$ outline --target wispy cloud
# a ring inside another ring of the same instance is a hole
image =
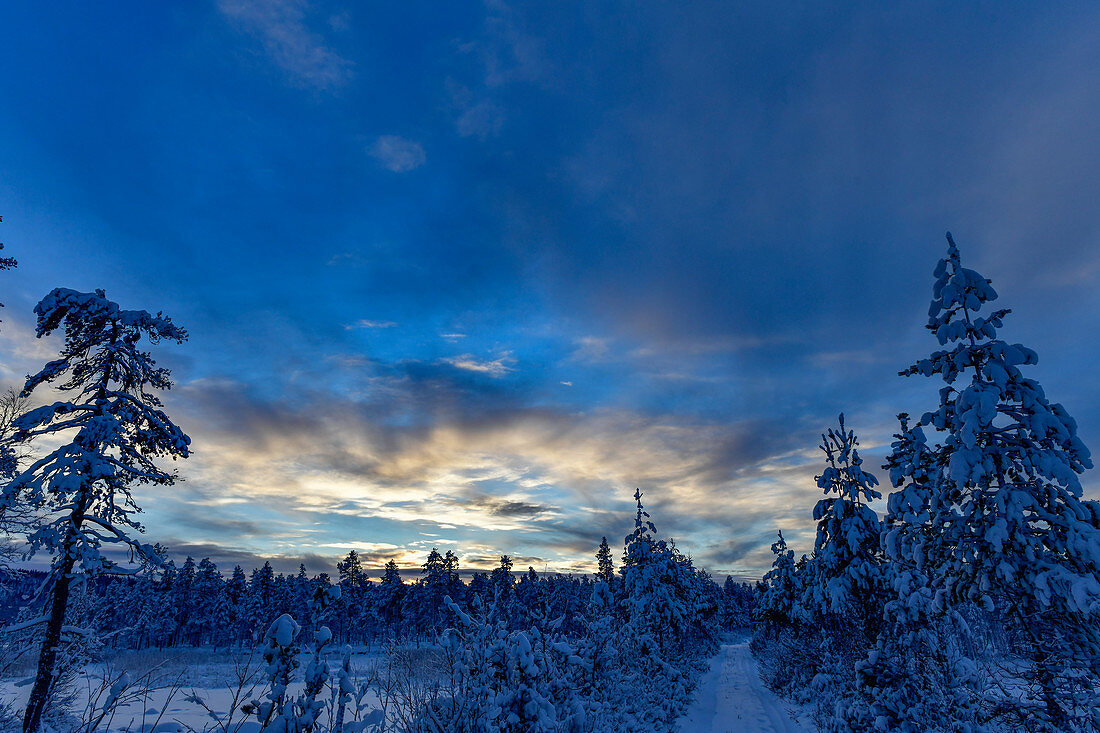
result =
[[[570,358],[582,362],[600,362],[607,361],[611,355],[611,343],[609,339],[590,335],[577,338],[574,342],[575,348]]]
[[[383,135],[378,137],[369,150],[370,154],[385,168],[393,172],[401,173],[413,170],[423,165],[426,161],[426,155],[422,146],[417,142],[395,135]]]
[[[384,329],[396,327],[398,324],[393,321],[382,321],[365,319],[361,319],[350,324],[345,324],[344,328],[347,330],[362,329]]]
[[[326,264],[332,266],[338,265],[342,263],[354,263],[360,259],[359,255],[349,252],[343,252],[332,255]]]
[[[218,7],[224,16],[244,31],[258,38],[270,60],[285,72],[294,84],[324,90],[342,85],[350,78],[353,64],[328,47],[321,35],[311,30],[306,23],[307,3],[303,0],[218,0]]]
[[[455,368],[467,371],[485,374],[494,377],[502,377],[514,370],[515,359],[508,353],[494,359],[482,359],[470,354],[463,354],[458,356],[445,358],[440,361]]]
[[[482,140],[500,133],[504,120],[504,112],[500,106],[490,100],[481,100],[467,104],[455,102],[458,114],[455,122],[456,130],[461,137],[477,137]]]
[[[463,137],[476,137],[483,141],[501,134],[507,113],[501,99],[503,89],[513,84],[540,83],[551,78],[553,70],[544,51],[544,39],[530,32],[520,15],[505,3],[489,2],[483,37],[460,47],[463,53],[472,54],[479,59],[483,74],[480,78],[470,79],[467,85],[450,78],[447,83],[457,133]]]

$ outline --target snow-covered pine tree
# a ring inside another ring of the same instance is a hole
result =
[[[311,610],[314,589],[314,585],[309,577],[304,563],[300,563],[298,573],[288,580],[290,587],[290,605],[288,610],[299,622],[303,629],[303,633],[308,636],[313,634],[318,622]],[[347,607],[343,602],[347,595],[346,591],[342,597],[339,608],[332,609],[338,617],[343,618],[348,615]]]
[[[432,547],[422,567],[421,572],[423,577],[418,585],[418,602],[417,615],[423,626],[423,630],[429,638],[433,638],[441,632],[441,613],[444,606],[443,599],[447,594],[448,582],[449,578],[443,555],[438,552],[437,548]]]
[[[395,638],[400,636],[402,619],[401,610],[404,603],[407,591],[396,562],[392,558],[384,565],[384,572],[378,587],[378,601],[379,613],[389,627],[390,634]]]
[[[826,496],[815,505],[814,517],[818,522],[814,551],[808,569],[802,603],[811,623],[793,644],[784,643],[793,686],[809,685],[820,693],[814,697],[815,714],[821,721],[836,718],[837,701],[855,696],[859,683],[855,668],[863,661],[883,626],[884,570],[880,547],[881,522],[868,503],[882,496],[875,488],[878,479],[863,470],[855,432],[847,429],[841,413],[838,429],[830,429],[822,437],[821,449],[826,455],[826,468],[815,480]]]
[[[804,605],[815,583],[816,561],[803,555],[796,561],[780,530],[776,541],[771,547],[774,557],[773,566],[759,584],[755,608],[752,650],[760,662],[762,678],[768,686],[783,696],[794,697],[800,702],[807,702],[808,683],[821,669],[819,653],[825,639],[818,625],[811,623],[815,617]]]
[[[803,618],[800,605],[803,589],[802,579],[798,575],[793,551],[789,550],[785,539],[779,529],[777,539],[771,547],[774,557],[772,569],[763,576],[761,583],[761,590],[756,606],[756,619],[766,634]]]
[[[816,574],[813,586],[809,588],[806,606],[813,611],[819,625],[827,620],[847,626],[855,624],[873,640],[880,625],[882,613],[882,563],[880,544],[881,522],[868,503],[882,496],[874,487],[878,484],[877,478],[863,470],[855,432],[846,428],[842,413],[839,417],[839,429],[830,429],[822,437],[821,450],[825,453],[827,465],[823,473],[814,480],[826,496],[815,505],[814,516],[818,523],[814,552]]]
[[[257,628],[254,624],[261,623],[263,619],[270,618],[275,615],[275,573],[269,561],[265,561],[263,567],[250,571],[249,586],[245,607],[245,613],[248,632],[258,636],[263,626]]]
[[[609,585],[613,582],[614,576],[614,567],[612,555],[606,536],[603,536],[596,553],[597,567],[596,577]]]
[[[516,622],[520,620],[520,614],[516,613],[521,609],[516,608],[516,581],[512,574],[513,560],[509,555],[501,555],[498,566],[490,572],[490,584],[493,595],[491,605],[496,608],[497,613],[509,623],[510,628],[517,628],[520,626]]]
[[[583,716],[583,707],[569,683],[568,667],[574,652],[565,639],[549,637],[538,629],[509,631],[507,622],[493,605],[486,613],[480,609],[469,615],[448,597],[444,600],[456,623],[441,636],[443,651],[449,667],[449,694],[436,699],[427,711],[425,729],[438,733],[563,733],[581,730],[573,723]]]
[[[72,439],[33,463],[5,486],[0,494],[0,514],[18,506],[30,506],[43,517],[40,527],[28,537],[30,549],[53,555],[50,609],[36,677],[25,714],[24,731],[37,732],[53,686],[53,671],[73,577],[119,569],[102,551],[103,544],[129,549],[133,557],[152,557],[153,547],[139,543],[129,533],[142,528],[134,516],[139,510],[131,491],[136,484],[172,485],[177,476],[159,467],[153,459],[188,457],[190,440],[163,412],[160,401],[151,391],[171,388],[168,369],[157,367],[150,355],[137,347],[143,336],[153,343],[166,340],[182,343],[187,332],[162,315],[122,309],[101,291],[85,293],[59,288],[49,293],[36,307],[38,338],[63,328],[66,340],[58,358],[26,381],[24,395],[47,383],[73,398],[34,409],[17,419],[17,440],[24,441],[70,434]]]
[[[577,644],[576,655],[583,663],[572,667],[572,675],[577,688],[588,692],[584,701],[588,731],[628,731],[640,729],[641,722],[632,713],[632,690],[624,681],[624,674],[628,673],[620,651],[621,637],[621,625],[616,614],[616,602],[608,583],[599,580],[594,585],[583,623],[584,632]]]
[[[917,625],[924,624],[931,609],[933,600],[927,550],[935,537],[931,515],[933,507],[938,506],[935,493],[939,484],[937,459],[920,425],[910,426],[908,413],[899,413],[900,432],[895,434],[885,466],[890,472],[891,483],[895,489],[888,497],[886,514],[884,518],[883,549],[893,598],[886,604],[887,615],[900,622]]]
[[[197,610],[194,598],[194,588],[197,572],[196,564],[192,556],[187,556],[177,575],[174,588],[175,596],[174,608],[176,612],[175,619],[175,627],[171,643],[174,647],[184,642],[192,631],[193,619]]]
[[[535,614],[545,609],[545,589],[542,585],[534,568],[530,566],[528,572],[523,575],[516,584],[516,600],[512,613],[512,626],[525,628],[529,626]]]
[[[447,550],[444,555],[443,560],[443,568],[445,576],[445,584],[447,595],[457,602],[461,602],[465,595],[465,587],[460,578],[459,573],[459,557],[451,550]]]
[[[194,586],[194,612],[192,636],[192,644],[212,643],[215,649],[224,636],[228,620],[228,610],[225,593],[225,584],[214,562],[207,558],[203,558],[198,565]]]
[[[491,598],[491,588],[488,574],[483,572],[474,572],[467,589],[468,605],[472,605],[474,597],[479,598],[483,605]]]
[[[370,581],[363,567],[358,553],[352,548],[342,562],[337,562],[337,567],[342,596],[338,604],[341,608],[335,609],[336,621],[334,627],[338,638],[349,638],[354,635],[358,643],[362,641],[367,598],[370,592]]]
[[[959,251],[949,233],[947,256],[937,264],[928,326],[943,348],[903,371],[901,375],[939,376],[943,381],[938,409],[924,414],[917,424],[943,433],[942,442],[928,447],[935,470],[928,473],[927,500],[917,495],[912,510],[927,534],[927,543],[912,546],[911,566],[926,567],[938,612],[958,603],[976,603],[997,614],[1023,641],[1021,650],[1030,664],[1028,680],[1034,686],[1024,703],[1032,729],[1068,730],[1099,726],[1097,693],[1100,673],[1100,504],[1083,500],[1079,474],[1092,466],[1089,452],[1077,435],[1076,423],[1061,404],[1049,402],[1038,382],[1024,376],[1021,367],[1037,363],[1033,350],[997,338],[1008,309],[980,312],[998,296],[987,278],[962,266]]]
[[[164,647],[172,645],[172,635],[176,626],[176,613],[174,588],[178,572],[173,561],[169,559],[160,567],[158,582],[154,583],[149,608],[151,618],[150,627],[153,639],[152,644],[158,647]],[[166,557],[167,549],[161,548]]]
[[[622,612],[625,618],[623,650],[629,659],[641,714],[646,715],[647,730],[672,730],[675,718],[690,698],[691,680],[684,666],[692,661],[692,652],[685,633],[694,610],[690,601],[693,571],[687,574],[678,554],[668,542],[658,537],[656,527],[642,503],[640,488],[634,495],[637,508],[634,531],[626,537],[621,571],[622,583]]]
[[[511,573],[513,566],[513,562],[511,557],[507,555],[501,555],[498,566],[491,571],[490,576],[490,582],[495,596],[503,596],[510,599],[514,590],[514,580]]]
[[[244,570],[240,565],[236,565],[226,585],[227,614],[229,621],[227,629],[231,640],[243,643],[250,629],[246,608],[248,593],[248,582]]]

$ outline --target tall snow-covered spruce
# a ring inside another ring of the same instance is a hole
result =
[[[886,573],[880,547],[881,522],[868,504],[880,497],[875,476],[864,470],[855,433],[847,428],[841,414],[838,429],[829,429],[821,438],[827,466],[815,481],[825,495],[815,506],[813,516],[818,522],[814,551],[796,562],[781,533],[772,547],[775,558],[772,569],[764,577],[759,589],[753,648],[761,663],[762,677],[773,690],[802,702],[810,702],[809,690],[827,688],[839,699],[855,686],[853,671],[858,660],[863,659],[880,630]],[[818,696],[816,716],[824,718],[832,716],[832,700]]]
[[[171,388],[168,369],[157,367],[149,354],[137,348],[140,340],[184,342],[187,332],[163,315],[122,309],[102,292],[85,293],[59,288],[49,293],[36,307],[38,338],[62,329],[66,340],[58,358],[27,380],[22,393],[29,394],[44,383],[71,397],[30,411],[15,421],[17,442],[62,435],[72,438],[23,470],[0,492],[0,513],[30,506],[43,520],[28,538],[30,551],[52,554],[50,605],[35,681],[24,716],[24,732],[38,731],[55,683],[54,672],[72,584],[77,577],[122,570],[104,551],[105,546],[130,552],[130,558],[156,559],[153,547],[138,542],[131,534],[142,529],[135,516],[140,510],[131,491],[139,484],[171,485],[177,476],[157,465],[154,459],[188,457],[190,440],[163,412],[160,400],[151,391]]]
[[[1021,368],[1038,362],[1035,351],[997,338],[1008,309],[982,311],[998,297],[987,278],[962,266],[959,251],[949,233],[947,256],[937,264],[928,326],[943,348],[903,371],[902,375],[938,376],[944,381],[938,408],[924,414],[913,429],[903,424],[903,436],[890,460],[893,484],[903,489],[891,497],[887,545],[909,571],[901,580],[926,577],[932,612],[941,613],[963,604],[975,604],[998,617],[1019,642],[1017,650],[1029,666],[1019,714],[1032,730],[1096,730],[1100,725],[1097,691],[1100,680],[1100,504],[1083,499],[1079,475],[1092,466],[1089,452],[1077,435],[1077,424],[1061,404],[1050,402],[1037,382],[1024,376]],[[940,443],[926,443],[924,427],[942,434]],[[908,480],[915,471],[922,475],[915,481]]]
[[[839,429],[830,429],[822,437],[821,449],[826,455],[826,469],[815,481],[825,495],[814,508],[814,517],[818,522],[814,554],[815,582],[808,590],[807,606],[815,610],[819,620],[843,618],[874,629],[881,610],[879,606],[882,571],[879,543],[881,524],[876,513],[867,505],[882,496],[875,488],[878,482],[875,476],[863,470],[855,432],[846,428],[843,413],[839,417]]]
[[[614,567],[612,555],[606,537],[602,537],[601,542],[596,553],[597,567],[597,571],[596,575],[599,580],[609,584],[614,580]]]
[[[776,542],[770,546],[774,557],[772,568],[762,577],[756,607],[756,618],[767,633],[789,624],[801,616],[801,610],[798,605],[803,593],[802,580],[798,573],[793,551],[789,549],[780,529]]]

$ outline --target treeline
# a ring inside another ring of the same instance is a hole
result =
[[[455,617],[444,600],[448,598],[465,614],[492,606],[510,630],[526,628],[536,614],[560,620],[561,632],[574,638],[582,633],[586,609],[590,608],[595,582],[606,582],[614,595],[620,591],[621,576],[613,570],[605,539],[600,553],[606,553],[605,566],[599,575],[538,574],[532,567],[524,574],[514,573],[512,559],[505,554],[492,572],[474,572],[467,582],[460,580],[458,558],[452,551],[430,551],[417,579],[407,582],[392,559],[375,581],[369,577],[356,550],[337,563],[337,576],[308,574],[303,564],[293,576],[275,572],[269,562],[247,574],[239,565],[226,578],[212,560],[188,558],[177,568],[173,561],[139,576],[101,575],[76,592],[66,622],[71,627],[92,630],[108,647],[137,649],[185,646],[241,647],[258,642],[272,619],[289,613],[301,627],[302,639],[310,639],[321,624],[329,628],[336,643],[370,648],[390,640],[400,643],[434,642]],[[696,599],[706,610],[706,621],[725,629],[746,628],[751,624],[753,588],[728,577],[721,587],[701,574]],[[13,613],[24,605],[24,618],[40,613],[31,598],[45,574],[15,572],[0,580],[6,608]],[[335,587],[341,592],[320,610],[316,600]]]
[[[881,498],[876,477],[864,470],[856,436],[843,423],[822,437],[827,466],[816,482],[826,495],[814,508],[817,531],[813,552],[796,560],[780,533],[772,569],[764,578],[753,644],[767,682],[780,693],[810,706],[822,731],[1100,731],[1100,503],[1083,499],[1079,474],[1093,465],[1072,417],[1019,368],[1037,363],[1035,351],[996,338],[1008,310],[984,310],[997,296],[988,279],[961,266],[959,252],[949,234],[949,253],[937,266],[928,326],[942,348],[899,374],[942,378],[939,404],[914,422],[904,413],[885,465],[893,487],[882,518],[869,506]]]

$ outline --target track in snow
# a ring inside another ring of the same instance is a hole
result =
[[[760,679],[756,662],[750,654],[747,643],[722,645],[719,652],[712,660],[710,670],[703,675],[697,687],[695,700],[680,722],[679,733],[811,733],[808,729],[790,717],[788,705],[764,686]]]

